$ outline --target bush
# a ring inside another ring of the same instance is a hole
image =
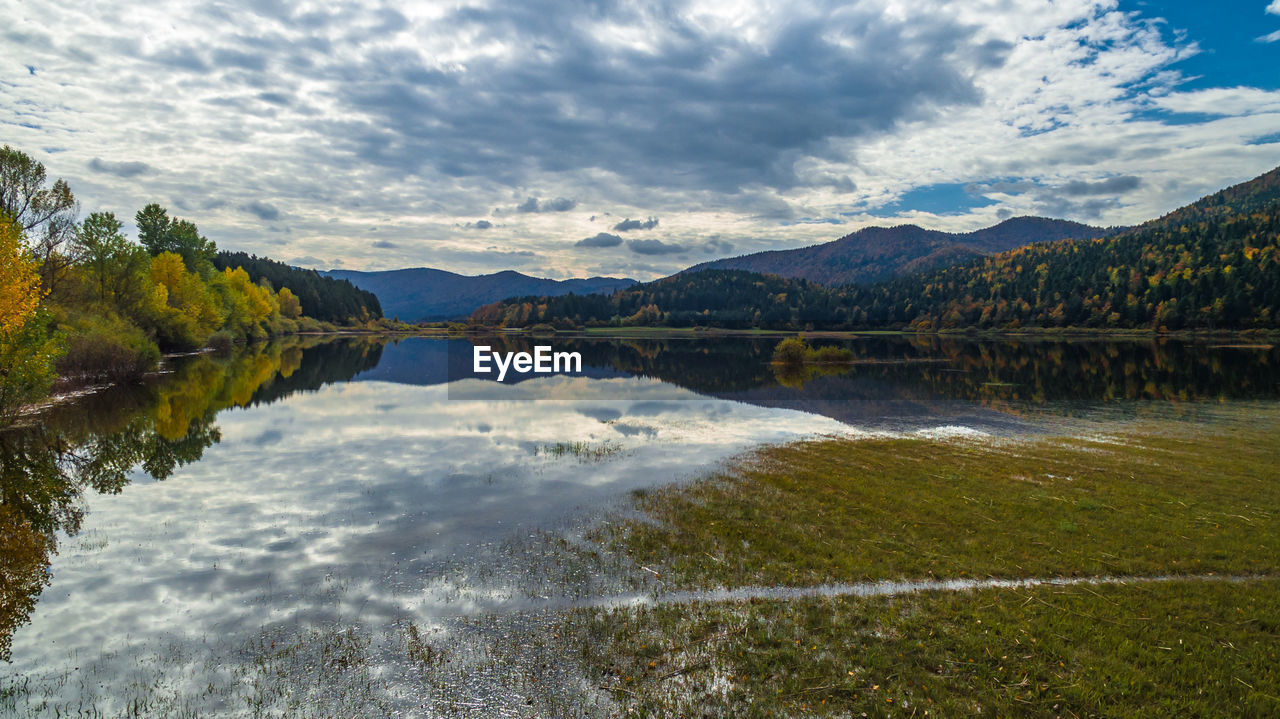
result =
[[[228,354],[232,349],[236,341],[235,336],[230,332],[226,330],[220,330],[210,335],[207,341],[206,346],[221,354]]]
[[[804,364],[812,350],[806,341],[797,337],[783,339],[775,348],[773,355],[773,362],[781,364]]]
[[[846,364],[852,361],[854,357],[853,353],[850,349],[834,346],[825,346],[813,351],[807,361],[823,364]]]
[[[775,364],[793,365],[812,364],[847,364],[853,361],[854,355],[850,349],[833,346],[826,346],[816,349],[812,348],[805,340],[798,338],[786,338],[775,347],[773,358]]]
[[[41,310],[28,318],[23,325],[0,335],[0,425],[6,423],[24,405],[44,399],[52,387],[55,379],[55,364],[62,349],[59,336],[49,334],[49,316]]]
[[[302,316],[297,321],[297,331],[301,333],[314,333],[322,331],[321,325],[320,321],[308,316]]]
[[[95,316],[81,316],[72,321],[66,332],[65,352],[56,362],[55,366],[62,378],[76,383],[133,381],[155,368],[161,356],[159,348],[140,328],[113,314]]]

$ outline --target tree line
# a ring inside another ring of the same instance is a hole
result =
[[[342,283],[256,257],[239,264],[240,255],[221,253],[191,220],[175,217],[159,204],[151,203],[135,212],[136,241],[125,236],[121,220],[113,212],[99,211],[80,219],[77,200],[64,179],[50,180],[43,165],[28,154],[6,145],[0,151],[0,369],[0,424],[7,422],[16,408],[46,396],[56,380],[84,384],[133,378],[155,367],[163,351],[191,350],[301,331],[332,329],[326,322],[361,323],[381,318],[377,298]]]
[[[275,287],[287,287],[294,293],[300,302],[303,315],[334,323],[346,323],[355,318],[366,320],[384,316],[378,298],[374,293],[357,288],[347,280],[327,277],[314,270],[295,267],[279,261],[242,252],[221,251],[214,256],[213,263],[217,269],[243,268],[254,282],[266,282]]]

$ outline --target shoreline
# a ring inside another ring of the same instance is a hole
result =
[[[1241,345],[1258,348],[1269,347],[1280,341],[1280,330],[1188,330],[1170,331],[1090,328],[1086,329],[1053,329],[1033,328],[994,330],[785,330],[739,329],[697,327],[689,328],[653,327],[584,328],[551,332],[532,332],[525,328],[469,328],[466,332],[445,334],[449,337],[499,334],[510,335],[644,338],[649,337],[797,337],[845,339],[884,336],[919,337],[936,337],[950,339],[978,339],[1097,340],[1158,340],[1203,341],[1252,340]]]
[[[151,381],[168,373],[167,362],[176,359],[218,353],[220,349],[210,346],[206,346],[195,350],[162,353],[156,366],[134,378],[103,381],[88,381],[60,375],[54,380],[54,388],[47,397],[15,408],[8,422],[0,426],[0,432],[28,425],[31,419],[38,418],[45,412],[55,407],[119,387]],[[259,339],[242,340],[234,342],[232,346],[248,346],[275,341],[291,337],[392,336],[423,336],[412,330],[395,330],[387,329],[375,330],[339,329],[330,331],[296,332]]]

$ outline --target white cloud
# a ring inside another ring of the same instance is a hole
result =
[[[1213,115],[1243,115],[1280,112],[1280,91],[1271,91],[1245,87],[1217,88],[1187,92],[1176,92],[1154,99],[1153,104],[1162,109],[1178,113],[1197,113]]]

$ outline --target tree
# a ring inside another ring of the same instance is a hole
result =
[[[21,151],[6,145],[0,148],[0,214],[6,215],[17,227],[18,231],[33,239],[32,252],[39,266],[42,283],[46,291],[52,291],[72,261],[62,253],[63,246],[74,232],[79,207],[67,183],[59,178],[48,186],[46,171],[43,164]]]
[[[212,287],[219,295],[224,311],[224,327],[242,337],[254,337],[264,334],[262,326],[277,310],[271,290],[254,284],[245,270],[241,268],[232,269],[228,268],[213,278]]]
[[[97,291],[99,301],[112,303],[121,309],[129,309],[142,297],[139,286],[140,274],[146,263],[146,253],[143,248],[130,242],[120,231],[122,225],[111,212],[96,212],[89,215],[77,230],[73,243],[83,264],[88,268]]]
[[[202,346],[212,332],[221,326],[226,315],[199,276],[187,269],[181,257],[174,253],[166,252],[151,258],[150,276],[154,287],[151,299],[151,320],[158,338],[164,346],[191,348]]]
[[[0,218],[0,337],[22,327],[35,312],[42,296],[35,263],[23,247],[19,228],[11,221]]]
[[[7,422],[16,409],[43,396],[50,388],[54,379],[53,364],[60,350],[56,339],[49,336],[47,321],[39,308],[42,293],[36,264],[23,245],[19,228],[11,221],[0,217],[0,422]]]
[[[167,242],[170,220],[165,209],[156,203],[152,203],[147,205],[135,214],[135,223],[138,229],[139,241],[153,257],[165,251]]]
[[[302,315],[300,300],[289,288],[285,287],[280,290],[277,297],[280,309],[281,315],[290,319],[296,319]]]
[[[153,257],[169,251],[181,256],[186,267],[207,277],[213,269],[212,262],[217,252],[215,243],[200,235],[197,226],[190,221],[169,217],[166,209],[155,203],[150,203],[136,213],[135,222],[139,230],[139,240]]]

